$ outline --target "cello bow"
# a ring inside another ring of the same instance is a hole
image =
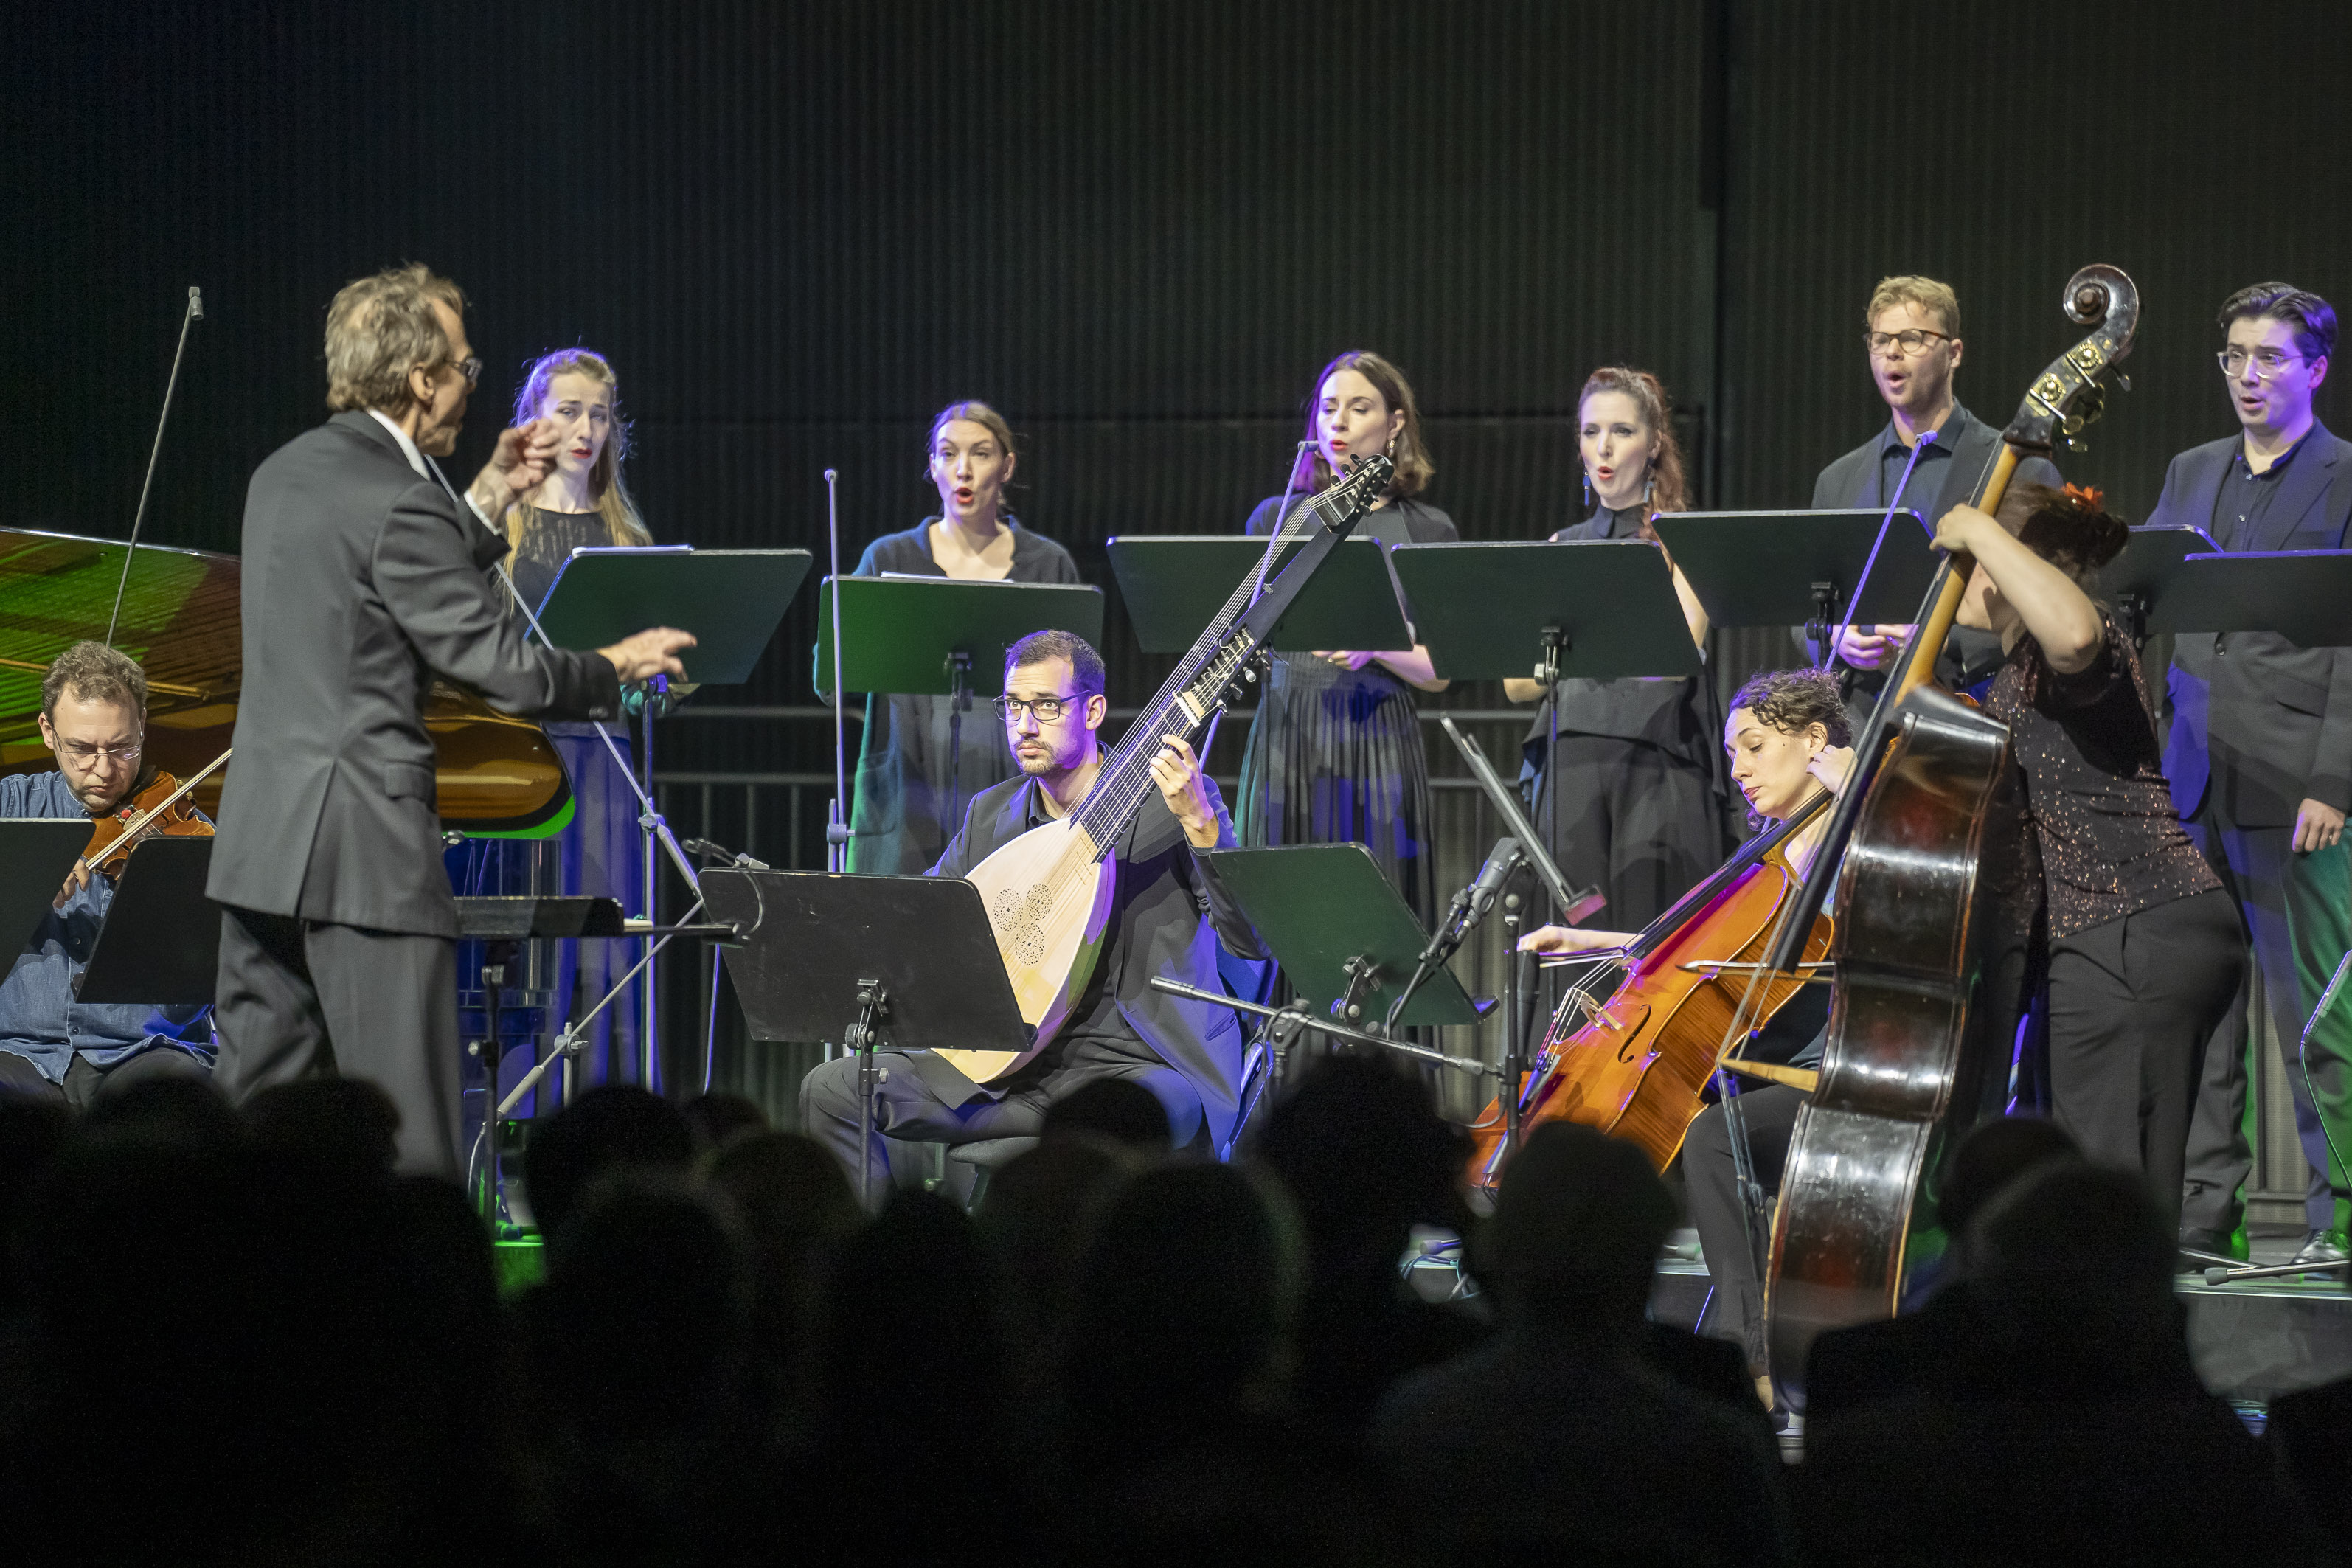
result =
[[[1768,961],[1769,968],[1795,974],[1804,936],[1839,877],[1832,1009],[1817,1081],[1793,1128],[1765,1272],[1766,1325],[1773,1377],[1793,1406],[1802,1408],[1804,1360],[1820,1331],[1893,1315],[1898,1307],[1912,1237],[1933,1222],[1917,1202],[1934,1180],[1947,1145],[1978,1119],[1989,1070],[2016,1020],[2015,1000],[2000,989],[2023,970],[2025,896],[2040,894],[2030,837],[2012,832],[2018,805],[2006,725],[1934,686],[1934,663],[1957,614],[1974,563],[1948,556],[1936,572],[1898,675],[1885,685],[1857,743],[1853,776]],[[2070,319],[2093,330],[2033,380],[1973,492],[1972,505],[1996,510],[2021,458],[2067,443],[2101,412],[2104,384],[2130,349],[2140,308],[2136,286],[2118,268],[2095,264],[2070,279],[2061,303]]]

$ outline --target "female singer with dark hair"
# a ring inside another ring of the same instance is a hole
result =
[[[606,358],[583,346],[547,353],[530,364],[515,398],[514,425],[551,420],[559,437],[554,470],[536,491],[512,504],[499,520],[510,546],[504,564],[520,599],[536,614],[569,555],[577,548],[647,545],[653,542],[624,480],[630,429],[617,408],[617,374]],[[632,915],[646,910],[639,804],[621,767],[635,764],[626,726],[612,726],[619,763],[594,723],[549,721],[542,726],[571,779],[574,804],[572,823],[551,837],[537,840],[475,839],[448,853],[454,883],[465,892],[613,897]],[[640,1081],[644,1065],[639,1046],[643,999],[635,984],[588,1023],[586,1047],[569,1066],[564,1097],[592,1084]],[[634,942],[547,943],[553,1027],[593,1007],[636,961]],[[478,944],[467,943],[459,960],[462,974],[478,974]],[[501,1066],[500,1081],[513,1084],[530,1064]]]
[[[1551,850],[1570,885],[1602,889],[1612,924],[1633,930],[1645,926],[1720,864],[1725,849],[1722,812],[1726,795],[1717,749],[1723,724],[1710,679],[1562,679],[1557,697],[1560,788],[1554,833],[1552,783],[1543,776],[1550,749],[1551,714],[1540,712],[1525,742],[1523,778],[1536,781],[1533,826],[1555,840]],[[1554,541],[1656,539],[1651,521],[1658,513],[1685,510],[1687,497],[1682,460],[1661,384],[1646,372],[1611,365],[1592,372],[1578,398],[1579,442],[1588,502],[1599,502],[1593,515],[1552,535]],[[1677,567],[1672,578],[1690,634],[1704,654],[1708,626],[1705,612]],[[1504,687],[1512,701],[1533,701],[1544,695],[1535,679],[1512,679]]]
[[[1430,839],[1432,814],[1426,757],[1412,692],[1444,690],[1450,682],[1435,677],[1426,647],[1271,655],[1270,676],[1247,739],[1234,816],[1244,846],[1353,842],[1362,844],[1425,925],[1433,923],[1437,905]],[[1289,505],[1331,485],[1351,460],[1381,451],[1395,463],[1392,481],[1355,531],[1389,545],[1456,542],[1458,533],[1448,514],[1415,499],[1433,474],[1412,389],[1399,368],[1376,353],[1351,350],[1336,357],[1317,377],[1304,431],[1312,447],[1299,458],[1289,480]],[[1285,498],[1269,498],[1252,512],[1245,531],[1255,536],[1273,532],[1285,513]]]
[[[2132,643],[2084,586],[2128,541],[2126,525],[2105,510],[2096,489],[2012,484],[1996,517],[1971,507],[1954,508],[1937,523],[1937,544],[1974,557],[1982,584],[1964,604],[1960,620],[1998,633],[2006,655],[1984,697],[1987,710],[2008,725],[2042,865],[2049,945],[2048,1054],[2053,1115],[2091,1160],[2143,1172],[2172,1230],[2182,1203],[2185,1149],[2206,1044],[2236,994],[2245,961],[2245,936],[2234,904],[2178,821],[2144,678]]]
[[[1852,764],[1850,723],[1837,679],[1824,670],[1804,668],[1755,675],[1735,694],[1720,740],[1731,779],[1748,802],[1751,831],[1786,820],[1823,789],[1841,793]],[[1728,1120],[1720,1101],[1703,1109],[1688,1129],[1680,1155],[1687,1208],[1712,1277],[1717,1305],[1709,1321],[1729,1325],[1745,1352],[1761,1399],[1769,1406],[1762,1289],[1736,1178]],[[1777,1187],[1803,1093],[1793,1088],[1767,1084],[1740,1093],[1738,1101],[1758,1180],[1769,1190]],[[1748,1058],[1811,1067],[1820,1059],[1828,999],[1825,986],[1800,990],[1741,1050]],[[1525,949],[1555,953],[1624,946],[1630,933],[1547,925],[1521,940]],[[1809,871],[1831,820],[1826,811],[1786,846],[1786,858],[1800,876]]]
[[[983,701],[962,716],[958,744],[950,747],[950,702],[942,696],[869,693],[856,777],[848,863],[854,872],[922,875],[937,863],[956,829],[964,804],[1015,772],[1002,726]],[[928,476],[940,496],[940,510],[912,528],[872,542],[856,570],[856,575],[905,574],[977,580],[1074,584],[1083,580],[1065,548],[1021,525],[1004,506],[1004,489],[1018,466],[1012,432],[1003,416],[985,403],[968,400],[950,405],[933,418],[927,440]]]

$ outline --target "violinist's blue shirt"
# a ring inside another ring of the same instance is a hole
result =
[[[162,1048],[185,1051],[209,1065],[213,1056],[208,1007],[200,1005],[162,1008],[135,1005],[83,1005],[75,999],[72,984],[87,963],[115,889],[105,877],[92,877],[89,885],[45,917],[0,984],[0,1050],[27,1058],[50,1083],[62,1084],[77,1052],[96,1068],[110,1068],[146,1050]],[[53,772],[0,777],[0,818],[88,817],[61,773]]]

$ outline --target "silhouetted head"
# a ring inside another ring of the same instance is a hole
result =
[[[705,1158],[704,1170],[709,1183],[732,1201],[748,1234],[766,1244],[803,1245],[836,1239],[856,1229],[863,1218],[847,1177],[836,1158],[812,1139],[799,1133],[761,1131],[738,1135]]]
[[[824,1295],[820,1395],[833,1438],[871,1454],[903,1454],[904,1446],[944,1431],[985,1448],[1001,1413],[1006,1380],[1002,1278],[961,1207],[935,1194],[905,1189],[893,1194],[879,1216],[833,1248]]]
[[[396,1159],[396,1137],[402,1121],[396,1105],[380,1087],[368,1079],[340,1078],[305,1078],[261,1089],[244,1108],[245,1121],[256,1144],[266,1155],[358,1179],[390,1180]]]
[[[1974,1219],[2011,1184],[2049,1161],[2080,1158],[2074,1141],[2054,1121],[2031,1116],[1990,1120],[1971,1130],[1955,1148],[1947,1172],[1939,1207],[1941,1223],[1958,1253],[1964,1254],[1966,1237]]]
[[[1535,1130],[1506,1168],[1493,1215],[1475,1237],[1477,1275],[1493,1284],[1507,1312],[1516,1319],[1579,1325],[1595,1331],[1629,1331],[1640,1322],[1648,1299],[1655,1259],[1677,1217],[1675,1201],[1639,1148],[1579,1124],[1553,1121]]]
[[[1068,1315],[1072,1290],[1094,1211],[1114,1187],[1140,1166],[1134,1150],[1086,1133],[1050,1138],[993,1172],[976,1216],[978,1232],[998,1259],[1011,1289],[1014,1325],[1032,1356],[1044,1355],[1046,1344],[1058,1342]]]
[[[585,1091],[575,1101],[533,1125],[524,1156],[525,1190],[541,1231],[552,1242],[578,1211],[589,1189],[605,1173],[624,1167],[683,1170],[691,1163],[692,1144],[687,1123],[676,1107],[639,1088],[628,1085],[604,1085]]]
[[[1097,1207],[1078,1270],[1064,1379],[1066,1391],[1083,1427],[1098,1430],[1137,1414],[1226,1413],[1243,1406],[1286,1374],[1304,1272],[1295,1222],[1281,1194],[1241,1169],[1216,1163],[1174,1163],[1142,1172],[1118,1188]]]
[[[2177,1244],[2141,1174],[2066,1160],[2042,1163],[1994,1197],[1972,1223],[1968,1240],[1972,1290],[1994,1342],[1993,1363],[2004,1377],[2040,1393],[2113,1394],[2189,1377],[2184,1316],[2172,1291]]]
[[[768,1115],[757,1102],[743,1095],[728,1092],[705,1093],[687,1102],[681,1110],[697,1155],[708,1154],[740,1135],[770,1131]]]
[[[740,1347],[750,1303],[750,1269],[739,1228],[726,1205],[677,1169],[614,1168],[593,1183],[583,1205],[554,1235],[549,1248],[547,1279],[534,1303],[541,1333],[534,1359],[544,1382],[560,1388],[568,1413],[588,1431],[641,1437],[681,1424],[714,1397]]]
[[[206,1142],[240,1141],[244,1134],[243,1124],[208,1078],[191,1074],[152,1078],[97,1096],[81,1120],[85,1131],[128,1130],[166,1138]]]
[[[1337,1055],[1314,1063],[1274,1109],[1259,1139],[1255,1158],[1280,1178],[1296,1206],[1321,1268],[1344,1255],[1391,1275],[1415,1223],[1465,1229],[1468,1219],[1458,1190],[1468,1151],[1459,1131],[1437,1115],[1425,1084],[1381,1061]]]
[[[1147,1153],[1168,1153],[1172,1135],[1167,1112],[1157,1097],[1140,1084],[1129,1079],[1108,1078],[1092,1080],[1047,1108],[1041,1133],[1047,1141],[1084,1133]]]

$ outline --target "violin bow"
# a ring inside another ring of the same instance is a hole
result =
[[[130,840],[151,822],[189,795],[196,786],[228,762],[234,751],[230,748],[226,750],[201,770],[181,784],[178,788],[158,804],[131,819],[118,837],[116,842]]]

